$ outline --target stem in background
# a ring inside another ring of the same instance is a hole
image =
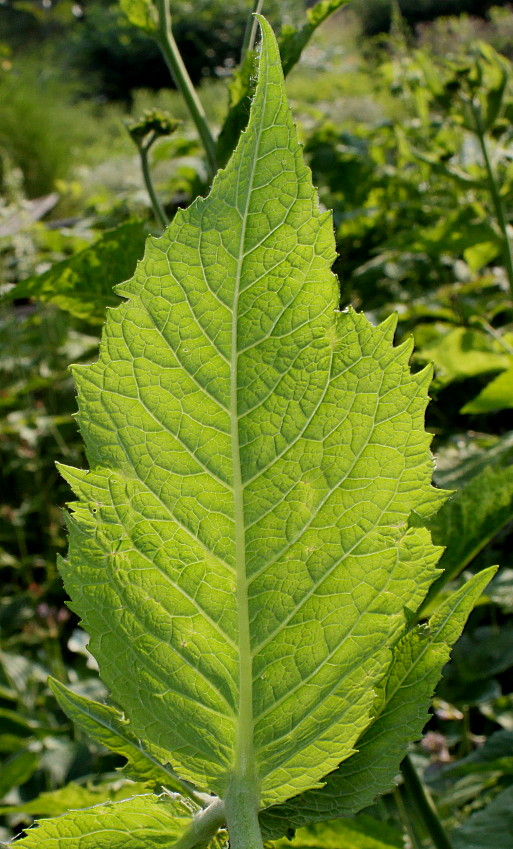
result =
[[[169,0],[157,0],[159,27],[157,40],[174,81],[185,101],[205,149],[210,177],[213,178],[217,169],[216,145],[208,124],[205,112],[186,69],[172,31]]]
[[[138,144],[141,164],[141,168],[145,185],[152,204],[155,216],[164,229],[169,222],[166,215],[163,207],[156,193],[152,180],[148,157],[150,149],[157,137],[154,133],[148,142],[144,143]]]
[[[472,98],[470,101],[470,106],[474,119],[476,132],[481,150],[487,174],[489,188],[498,224],[502,233],[504,245],[503,250],[504,261],[512,298],[513,298],[513,257],[510,239],[508,235],[506,218],[503,204],[499,189],[491,162],[484,132],[479,113]]]
[[[396,787],[393,793],[400,820],[404,827],[409,837],[412,849],[420,849],[419,843],[412,823],[403,800],[400,788]]]
[[[433,844],[436,849],[453,849],[452,845],[439,818],[436,808],[429,793],[421,781],[409,756],[406,756],[400,767],[402,776],[407,789],[416,806]]]
[[[246,26],[241,53],[241,66],[248,52],[254,49],[257,30],[257,20],[254,14],[261,14],[263,7],[264,0],[254,0],[253,9]]]

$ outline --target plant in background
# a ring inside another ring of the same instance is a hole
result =
[[[168,222],[165,212],[155,191],[152,180],[148,156],[152,146],[159,138],[166,137],[173,134],[181,123],[168,114],[154,110],[145,112],[143,116],[137,121],[127,122],[127,129],[139,152],[142,174],[158,223],[161,227],[165,227]]]
[[[62,708],[97,740],[126,758],[125,773],[141,784],[123,799],[43,821],[22,840],[23,847],[96,846],[101,831],[102,847],[202,846],[229,837],[231,849],[254,849],[304,823],[355,814],[391,785],[408,744],[421,733],[433,688],[473,604],[491,577],[490,569],[471,578],[437,608],[426,626],[416,624],[417,613],[436,575],[439,552],[425,527],[445,496],[430,486],[432,463],[423,423],[430,372],[409,372],[410,343],[393,348],[394,321],[376,327],[352,311],[338,313],[338,287],[329,269],[335,255],[330,216],[319,211],[309,172],[304,165],[284,91],[279,49],[264,19],[258,84],[248,127],[226,169],[217,175],[210,195],[178,214],[160,238],[151,238],[133,278],[117,288],[125,302],[107,314],[98,363],[74,368],[79,393],[80,425],[91,470],[61,468],[79,498],[69,519],[70,551],[60,568],[72,603],[84,623],[113,703],[108,706],[80,696],[55,681],[51,685]],[[402,772],[436,847],[446,847],[447,838],[410,761]]]

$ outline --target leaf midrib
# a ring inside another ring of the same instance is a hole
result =
[[[252,785],[255,781],[253,698],[253,676],[249,608],[249,596],[246,569],[246,552],[244,502],[244,488],[242,476],[239,433],[238,390],[238,306],[243,265],[246,255],[244,250],[250,201],[253,189],[258,150],[263,126],[267,96],[267,88],[264,92],[259,124],[255,131],[254,153],[247,185],[244,211],[242,216],[240,237],[234,288],[231,335],[230,415],[232,451],[235,539],[236,595],[239,645],[239,706],[234,764],[235,775],[244,781],[249,780]],[[239,169],[235,202],[237,202],[241,169]]]

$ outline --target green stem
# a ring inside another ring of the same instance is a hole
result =
[[[156,193],[150,171],[148,155],[151,147],[157,136],[153,136],[150,141],[145,144],[138,145],[140,156],[141,168],[145,185],[152,204],[155,216],[164,229],[169,223],[163,207]]]
[[[258,798],[256,787],[252,781],[239,776],[235,776],[227,793],[225,801],[227,825],[228,829],[230,849],[263,849],[263,843],[258,816]]]
[[[173,849],[194,849],[194,847],[205,846],[210,842],[220,828],[224,826],[226,818],[224,804],[221,799],[215,799],[209,806],[201,811],[194,817],[191,825],[185,834],[173,845]]]
[[[241,66],[248,52],[254,49],[258,23],[255,15],[262,12],[264,0],[254,0],[253,9],[246,26],[241,53]]]
[[[484,132],[478,111],[472,99],[470,105],[474,119],[476,131],[484,162],[487,174],[489,188],[498,224],[503,237],[503,257],[510,288],[512,299],[513,297],[513,257],[511,243],[508,235],[506,218],[503,204],[496,178],[491,162]]]
[[[217,168],[216,148],[215,141],[208,125],[205,112],[186,69],[172,31],[169,0],[157,0],[159,24],[158,42],[173,79],[184,99],[197,129],[205,150],[211,179],[215,175]]]
[[[402,797],[400,788],[394,788],[394,797],[400,820],[404,827],[409,837],[412,849],[420,849],[419,843],[412,823]]]
[[[401,765],[401,771],[405,785],[418,810],[424,824],[431,838],[433,844],[436,849],[452,849],[452,845],[439,818],[437,810],[429,793],[421,781],[415,769],[409,756],[406,756]]]

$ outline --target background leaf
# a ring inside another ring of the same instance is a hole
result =
[[[276,849],[324,849],[378,849],[403,849],[403,839],[401,831],[383,822],[366,815],[361,814],[354,818],[341,819],[299,829],[292,840],[283,839],[273,844]]]
[[[498,410],[509,409],[513,407],[513,365],[512,365],[491,381],[476,397],[464,405],[461,412],[465,414],[480,414]]]
[[[461,573],[472,561],[509,522],[513,520],[513,464],[504,468],[492,466],[486,467],[455,493],[429,521],[428,525],[435,543],[446,547],[439,564],[444,573],[433,583],[426,600],[426,605],[433,598],[447,582]]]
[[[47,272],[29,277],[10,290],[8,294],[9,299],[33,297],[46,303],[52,303],[74,316],[92,323],[101,323],[105,316],[106,307],[119,305],[119,298],[114,294],[113,287],[130,276],[137,261],[142,256],[147,229],[141,222],[132,221],[123,224],[105,234],[96,242],[68,259],[54,265]]]
[[[510,849],[513,845],[513,787],[509,787],[495,797],[492,802],[482,810],[472,814],[464,825],[451,834],[451,840],[455,849],[498,849]]]

